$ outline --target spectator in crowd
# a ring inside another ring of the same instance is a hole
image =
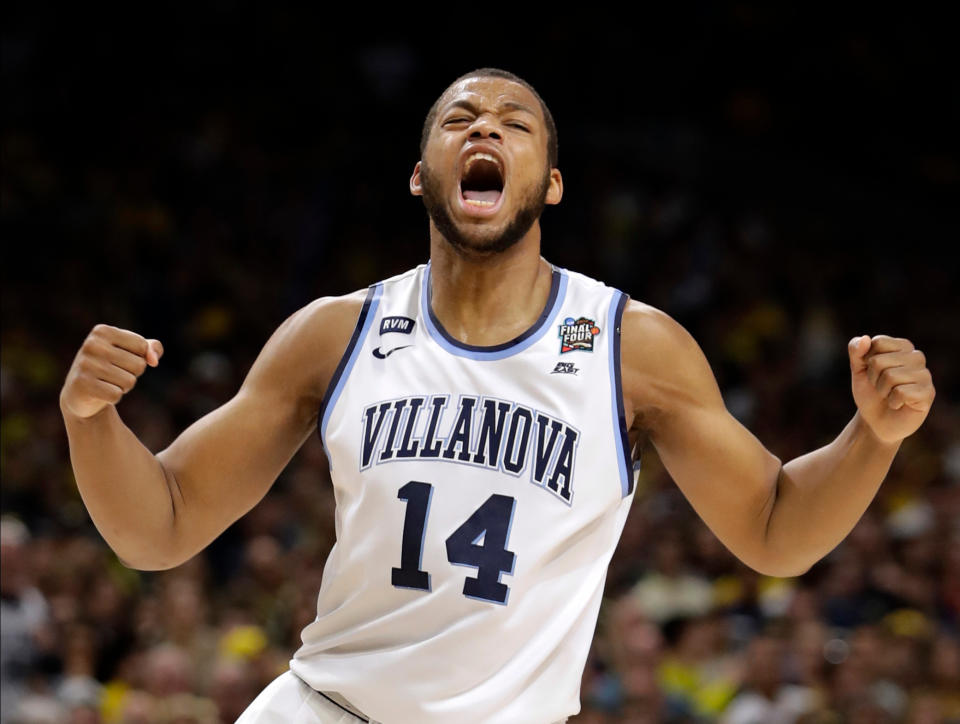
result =
[[[0,720],[7,720],[18,708],[20,701],[29,691],[29,680],[38,667],[43,650],[38,640],[49,619],[49,606],[43,594],[35,587],[30,562],[30,535],[26,526],[15,518],[4,516],[0,521],[0,626]],[[39,705],[33,705],[39,712]]]

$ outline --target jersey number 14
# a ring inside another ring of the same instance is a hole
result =
[[[511,497],[495,494],[490,497],[446,539],[447,558],[451,564],[477,568],[476,577],[469,577],[464,581],[463,594],[468,597],[506,605],[509,588],[499,580],[502,573],[513,574],[515,554],[506,549],[516,501]],[[399,489],[397,497],[407,502],[401,545],[401,566],[392,568],[392,584],[396,587],[430,591],[430,574],[421,568],[425,532],[433,488],[432,484],[411,480]]]

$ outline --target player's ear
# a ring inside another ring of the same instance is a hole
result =
[[[409,184],[411,194],[415,196],[422,196],[423,192],[422,190],[421,171],[421,161],[418,161],[415,166]]]
[[[559,204],[563,193],[563,185],[562,176],[558,168],[552,168],[550,172],[550,177],[549,184],[545,201],[546,204],[554,205]]]

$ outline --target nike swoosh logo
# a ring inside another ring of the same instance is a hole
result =
[[[381,352],[379,347],[373,350],[373,354],[376,358],[381,359],[385,359],[394,352],[400,350],[413,346],[414,345],[406,345],[404,346],[396,347],[390,350],[385,353]]]

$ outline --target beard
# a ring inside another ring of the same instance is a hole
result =
[[[523,238],[543,212],[550,181],[549,169],[544,175],[542,182],[526,194],[521,200],[519,211],[500,229],[487,229],[483,228],[471,229],[458,227],[451,217],[439,188],[433,182],[432,171],[425,162],[421,163],[422,196],[428,215],[442,236],[456,250],[468,256],[486,256],[501,253],[512,247]]]

